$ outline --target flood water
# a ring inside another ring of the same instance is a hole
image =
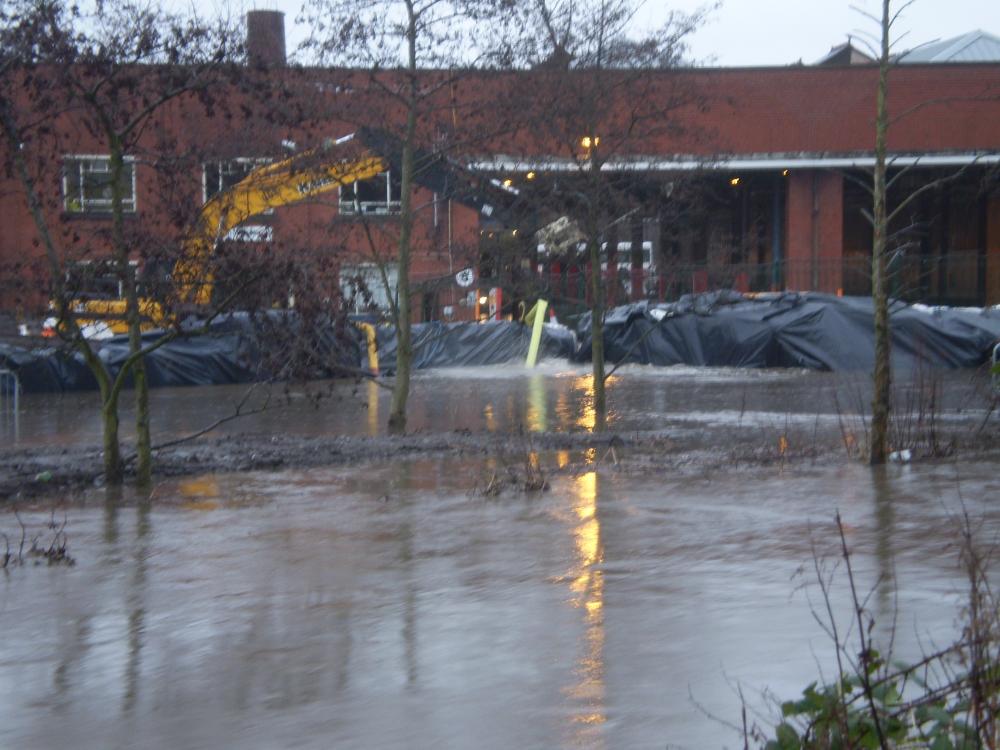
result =
[[[608,379],[609,427],[619,432],[661,430],[673,424],[745,425],[836,425],[838,414],[867,411],[870,398],[870,379],[867,373],[826,373],[802,370],[757,370],[717,368],[625,366]],[[593,428],[589,366],[549,360],[530,372],[519,364],[419,371],[414,374],[408,412],[408,429],[419,433],[459,430],[506,432],[522,429],[535,432],[585,430]],[[313,383],[307,387],[261,386],[251,391],[244,385],[157,389],[150,392],[154,441],[184,436],[233,414],[242,400],[245,416],[221,425],[213,435],[236,433],[375,436],[385,434],[391,391],[374,383]],[[101,427],[97,393],[25,395],[16,433],[8,423],[0,434],[22,446],[58,443],[100,445]],[[953,371],[924,377],[900,375],[896,382],[902,397],[932,381],[940,388],[940,417],[986,413],[989,387],[983,372]],[[126,440],[131,434],[131,393],[124,393],[121,405],[121,430]]]
[[[738,685],[751,705],[769,715],[763,690],[792,699],[823,670],[831,676],[834,656],[812,613],[822,602],[813,581],[812,559],[834,553],[833,513],[839,509],[882,644],[895,628],[896,654],[905,660],[948,642],[955,633],[963,578],[956,559],[955,516],[964,504],[987,541],[1000,534],[996,465],[973,461],[887,467],[877,472],[848,460],[634,475],[561,452],[537,456],[551,478],[550,492],[486,498],[472,490],[498,467],[492,458],[401,461],[305,471],[204,476],[161,482],[150,500],[98,491],[20,509],[20,519],[43,546],[63,521],[76,565],[15,567],[0,578],[0,747],[156,748],[502,748],[743,747],[737,733],[721,721],[739,723]],[[625,429],[655,429],[683,418],[704,424],[752,418],[763,424],[832,413],[803,400],[813,373],[661,373],[636,370],[617,382],[616,421]],[[538,377],[461,372],[421,374],[413,413],[420,429],[537,429],[587,429],[585,374],[557,370]],[[334,425],[368,435],[368,410],[346,396],[315,408],[300,397],[240,428],[320,434]],[[22,440],[42,442],[65,427],[64,440],[87,440],[93,428],[75,396],[22,422]],[[160,392],[170,430],[182,431],[211,414],[212,389],[189,389],[183,398]],[[0,515],[0,528],[16,544],[20,526],[9,508]],[[846,581],[836,578],[834,608],[847,621]],[[833,380],[816,377],[818,390],[839,388]]]

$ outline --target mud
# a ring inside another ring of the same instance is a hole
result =
[[[841,375],[794,370],[759,371],[712,368],[624,367],[609,380],[609,428],[596,434],[587,368],[551,362],[531,373],[518,366],[424,371],[414,380],[409,435],[398,437],[385,434],[389,391],[374,384],[328,383],[253,395],[248,416],[226,422],[204,436],[155,453],[156,479],[205,473],[238,472],[391,462],[407,459],[492,455],[513,461],[535,451],[570,450],[573,463],[603,463],[623,472],[702,472],[776,463],[838,463],[859,458],[867,435],[863,415],[869,398],[867,374]],[[93,394],[70,394],[61,398],[28,398],[16,434],[0,448],[0,500],[63,494],[102,484],[99,421]],[[912,460],[992,456],[1000,451],[1000,418],[983,372],[959,370],[897,383],[894,437]],[[227,414],[246,393],[244,387],[215,387],[154,391],[154,427],[161,442],[178,439]],[[128,457],[129,411],[122,413],[123,449]]]

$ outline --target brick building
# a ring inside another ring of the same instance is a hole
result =
[[[649,97],[681,86],[698,95],[673,113],[685,125],[633,140],[609,158],[609,168],[629,171],[643,186],[643,203],[607,233],[607,266],[612,299],[665,297],[722,286],[755,291],[789,289],[866,294],[871,238],[863,213],[868,201],[862,184],[873,161],[876,68],[853,55],[834,55],[824,65],[765,68],[671,70],[651,74]],[[415,318],[473,319],[488,288],[533,280],[538,291],[569,303],[582,301],[588,268],[572,249],[558,256],[542,251],[533,233],[559,211],[537,212],[531,204],[534,187],[573,171],[577,163],[534,127],[544,115],[544,73],[531,71],[462,79],[441,91],[443,105],[422,124],[421,139],[430,148],[446,136],[463,145],[449,154],[469,172],[493,181],[499,191],[519,196],[512,210],[492,214],[475,201],[459,201],[421,185],[416,190]],[[895,290],[900,296],[937,303],[1000,304],[1000,62],[931,62],[898,66],[890,77],[892,171],[899,176],[893,199],[920,192],[896,222]],[[184,203],[195,207],[263,161],[282,159],[293,144],[300,148],[401,117],[398,108],[363,91],[362,72],[284,68],[280,13],[262,12],[250,26],[253,58],[266,64],[247,73],[258,85],[224,91],[211,111],[193,97],[175,99],[157,114],[128,165],[127,221],[135,235],[175,243],[181,229],[172,209]],[[323,197],[259,215],[224,241],[228,258],[282,252],[312,256],[323,283],[349,290],[356,279],[372,280],[370,303],[385,305],[374,261],[385,259],[390,283],[400,189],[392,172]],[[48,217],[71,261],[90,262],[99,256],[108,231],[107,148],[69,112],[63,114],[46,143],[48,169],[38,171]],[[23,192],[10,174],[0,177],[0,264],[7,281],[28,277],[41,251]],[[27,290],[4,284],[0,308],[36,315],[46,299],[44,272]],[[184,167],[166,186],[158,167],[172,153]],[[256,95],[267,82],[281,82],[281,92],[262,109]],[[469,289],[455,284],[455,273],[473,267],[481,281]],[[509,116],[516,101],[533,102],[536,119]],[[491,127],[508,133],[504,138],[483,136]]]

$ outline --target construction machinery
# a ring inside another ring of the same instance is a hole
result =
[[[212,196],[202,207],[197,223],[182,245],[181,253],[170,274],[172,294],[169,305],[172,310],[205,309],[211,304],[213,285],[210,260],[218,242],[244,221],[272,209],[297,203],[376,176],[390,169],[391,154],[399,148],[384,135],[371,130],[362,130],[278,162],[263,165],[249,172],[240,182]],[[84,333],[111,335],[127,332],[126,303],[119,278],[117,293],[93,298],[80,297],[71,301],[69,306]],[[450,184],[451,166],[441,156],[418,153],[423,176],[416,181],[437,191]],[[140,289],[139,310],[144,330],[168,325],[172,316],[160,301],[143,296]],[[54,334],[55,321],[50,318],[49,333]]]

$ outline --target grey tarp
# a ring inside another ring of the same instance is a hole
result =
[[[499,364],[518,359],[525,360],[530,342],[531,328],[519,323],[506,321],[490,321],[483,324],[430,322],[412,325],[413,369],[440,367]],[[569,359],[575,350],[576,342],[573,332],[563,326],[545,324],[538,358],[549,357]],[[377,329],[380,372],[394,372],[396,365],[397,343],[396,329],[389,327],[381,327]]]
[[[237,383],[276,378],[305,377],[320,378],[356,371],[361,349],[360,335],[352,325],[336,326],[328,320],[312,325],[307,335],[302,333],[302,324],[296,315],[282,311],[270,311],[264,315],[233,314],[216,321],[207,332],[181,336],[150,352],[145,358],[150,387]],[[12,344],[0,344],[0,367],[15,371],[25,392],[53,392],[96,388],[96,382],[79,353],[57,348],[28,349]],[[106,364],[112,376],[116,375],[128,355],[128,342],[124,336],[94,343],[97,353]],[[144,333],[144,344],[154,343],[163,332]]]
[[[686,364],[691,365],[765,367],[801,367],[824,370],[871,370],[874,346],[872,304],[869,298],[845,298],[819,294],[788,294],[751,298],[729,292],[685,297],[675,303],[663,305],[634,304],[613,309],[606,317],[604,336],[606,360],[658,365]],[[987,359],[992,344],[1000,337],[1000,311],[994,308],[980,309],[931,308],[893,303],[890,315],[893,365],[898,369],[975,367]],[[581,344],[577,357],[580,362],[590,359],[590,319],[583,317],[578,328]]]

